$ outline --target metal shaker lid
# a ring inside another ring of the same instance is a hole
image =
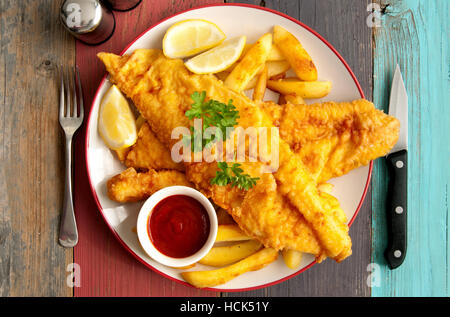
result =
[[[99,26],[102,20],[102,7],[98,0],[66,0],[61,7],[60,16],[62,22],[67,29],[72,33],[76,35],[92,32],[94,30]]]

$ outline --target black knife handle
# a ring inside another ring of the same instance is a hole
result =
[[[403,262],[406,254],[407,246],[407,160],[407,150],[401,150],[387,156],[387,162],[389,170],[390,179],[388,191],[387,202],[388,237],[389,239],[388,246],[385,252],[385,256],[392,270],[400,266]]]

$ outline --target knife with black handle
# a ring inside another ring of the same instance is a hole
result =
[[[407,192],[408,188],[407,175],[408,160],[407,156],[408,140],[408,99],[399,66],[397,65],[394,75],[392,84],[389,107],[389,114],[397,118],[400,122],[400,129],[399,138],[396,144],[386,157],[390,179],[388,188],[386,212],[387,210],[388,236],[388,245],[385,251],[385,257],[391,269],[395,269],[401,265],[405,259],[407,248]]]
[[[388,232],[389,240],[388,246],[385,252],[385,256],[391,268],[394,269],[400,266],[403,262],[406,254],[407,246],[407,161],[407,150],[401,150],[387,156],[387,162],[389,171],[390,179],[388,190],[387,203]]]

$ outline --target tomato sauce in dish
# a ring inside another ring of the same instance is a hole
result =
[[[204,206],[194,198],[184,195],[175,195],[164,198],[153,209],[148,220],[148,233],[153,244],[157,250],[167,256],[175,258],[182,258],[190,256],[194,254],[201,249],[206,242],[210,232],[210,226],[208,214]]]

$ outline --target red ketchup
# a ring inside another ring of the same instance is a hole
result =
[[[161,200],[153,209],[149,217],[148,224],[148,233],[153,244],[157,250],[167,256],[175,258],[182,258],[190,256],[194,254],[201,249],[206,242],[210,231],[210,226],[208,214],[204,206],[198,201],[190,196],[180,195],[173,195]]]

